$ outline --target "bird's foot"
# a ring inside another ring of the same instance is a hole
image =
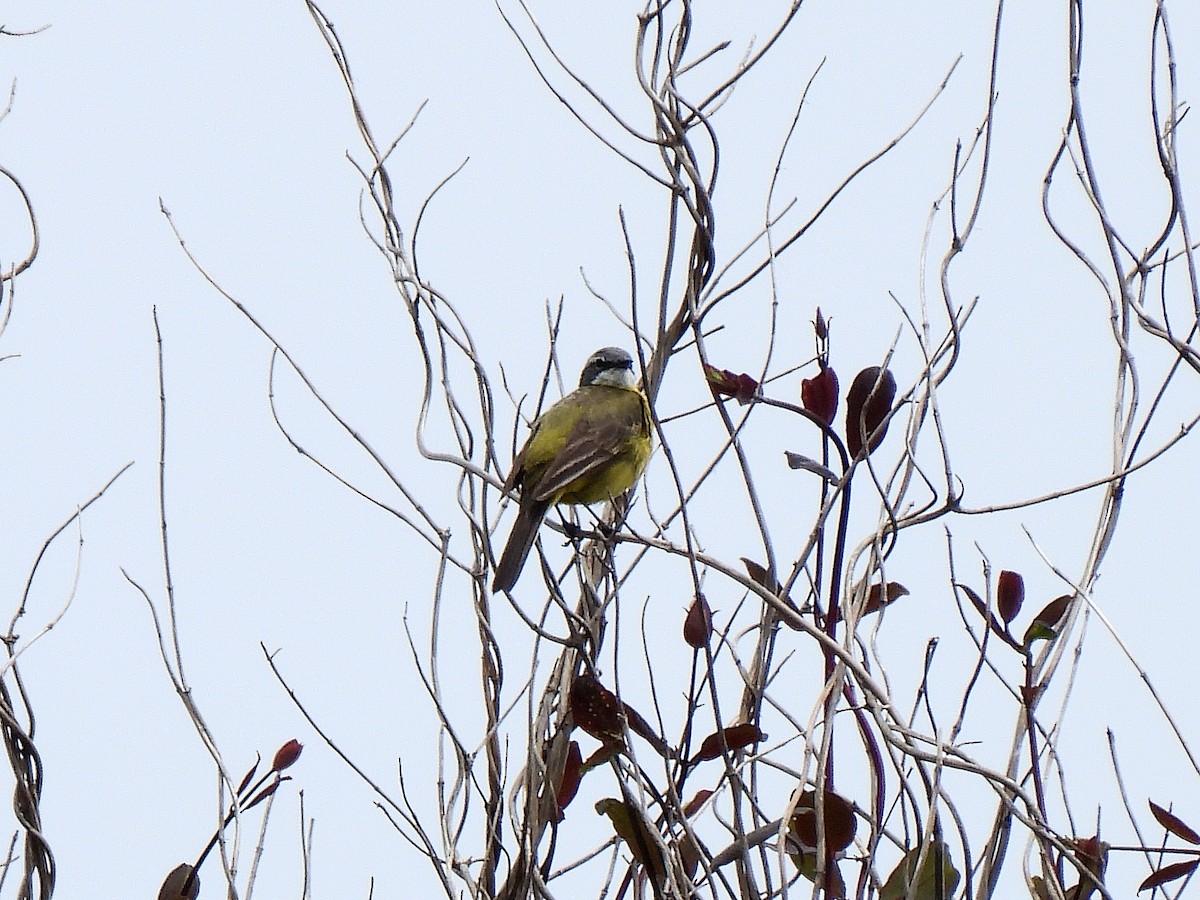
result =
[[[577,547],[585,541],[592,540],[607,543],[620,531],[620,523],[595,522],[591,528],[585,528],[573,522],[563,522],[563,533],[565,537],[564,546],[572,545]]]
[[[584,540],[594,536],[594,532],[588,529],[584,529],[574,522],[563,521],[563,532],[566,539],[564,546],[569,544],[576,545],[580,543]]]

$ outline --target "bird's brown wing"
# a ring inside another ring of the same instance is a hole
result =
[[[575,481],[609,464],[627,448],[630,438],[646,430],[645,419],[640,406],[631,406],[629,414],[615,418],[608,414],[600,422],[585,416],[577,423],[560,451],[539,476],[536,483],[527,485],[526,489],[533,491],[537,501],[550,501]]]

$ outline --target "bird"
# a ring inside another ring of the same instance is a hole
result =
[[[583,368],[578,388],[557,402],[536,419],[527,440],[515,458],[503,488],[506,494],[520,488],[517,518],[497,564],[493,584],[494,593],[513,589],[548,510],[557,504],[584,505],[615,499],[634,486],[649,461],[653,445],[653,424],[648,400],[636,381],[632,356],[620,347],[604,347],[591,355]]]

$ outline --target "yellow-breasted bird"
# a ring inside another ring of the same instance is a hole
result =
[[[545,411],[533,424],[529,437],[516,457],[503,489],[507,492],[520,487],[519,509],[513,529],[497,564],[493,591],[508,591],[515,585],[546,512],[555,504],[590,504],[610,500],[624,494],[638,481],[651,455],[653,426],[648,402],[634,375],[632,357],[621,348],[607,347],[592,353],[582,371],[579,387]]]

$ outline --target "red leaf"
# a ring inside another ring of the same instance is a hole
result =
[[[677,844],[680,866],[688,881],[693,881],[701,858],[701,850],[694,837],[685,832]]]
[[[782,590],[782,585],[774,578],[770,574],[767,569],[758,563],[743,556],[742,561],[750,578],[770,592],[779,595]]]
[[[1072,841],[1078,858],[1088,872],[1094,875],[1096,883],[1102,883],[1107,865],[1110,845],[1100,839],[1099,834],[1089,838],[1078,838]],[[1081,885],[1086,883],[1087,879],[1081,880]]]
[[[1200,835],[1174,814],[1159,806],[1152,801],[1148,801],[1152,813],[1161,826],[1170,833],[1194,845],[1200,844]]]
[[[711,611],[702,593],[698,593],[686,616],[683,628],[683,636],[686,643],[695,650],[700,650],[708,645],[712,629]]]
[[[707,789],[703,789],[698,791],[694,797],[683,807],[683,813],[685,817],[692,817],[712,795],[713,791]]]
[[[576,725],[607,746],[612,746],[618,752],[625,748],[624,726],[645,739],[662,755],[669,756],[671,752],[663,740],[634,708],[618,699],[615,694],[603,687],[594,676],[583,672],[575,678],[571,685],[569,697],[570,711]]]
[[[238,796],[242,795],[250,784],[256,774],[260,759],[251,768],[245,775],[237,790]]]
[[[865,446],[867,454],[874,451],[882,442],[887,429],[884,423],[891,410],[896,391],[896,382],[890,371],[873,365],[861,371],[856,376],[847,395],[846,442],[850,455],[855,458],[862,454]]]
[[[1200,864],[1200,860],[1192,860],[1172,864],[1159,869],[1144,880],[1138,887],[1138,893],[1148,889],[1155,888],[1174,880],[1190,875]]]
[[[766,568],[756,562],[745,557],[740,557],[750,578],[771,593],[776,595],[799,616],[800,612],[790,597],[782,594],[783,586],[770,574]],[[800,626],[787,617],[781,617],[784,622],[794,630],[800,630]]]
[[[719,758],[722,754],[722,734],[724,741],[730,752],[735,752],[755,743],[765,740],[767,736],[753,723],[741,723],[711,734],[703,740],[699,749],[693,758],[691,763]]]
[[[623,728],[620,717],[621,706],[616,696],[605,688],[591,674],[583,673],[575,678],[571,685],[569,698],[571,714],[576,724],[590,735],[605,743],[623,744]]]
[[[569,745],[568,752],[556,796],[556,802],[561,814],[576,796],[582,778],[583,770],[583,763],[580,748],[577,741],[572,740]]]
[[[604,743],[591,754],[582,764],[582,770],[586,772],[605,764],[619,755],[623,748],[621,744],[612,742]]]
[[[670,752],[664,740],[660,737],[643,717],[631,706],[627,703],[622,702],[622,707],[629,729],[647,741],[663,756],[670,756]]]
[[[291,776],[282,776],[284,777],[270,783],[265,787],[255,796],[244,805],[243,809],[250,809],[262,802],[274,794],[283,782],[291,780]]]
[[[997,587],[997,607],[1000,617],[1005,624],[1011,623],[1020,611],[1025,595],[1023,577],[1014,571],[1004,570],[999,575]]]
[[[976,592],[966,584],[956,583],[954,585],[964,593],[978,612],[986,619],[988,614],[986,605]]]
[[[1052,639],[1057,636],[1057,630],[1069,608],[1074,595],[1064,595],[1050,602],[1037,614],[1025,633],[1023,643],[1027,649],[1033,641],[1040,639]]]
[[[758,394],[759,388],[758,382],[746,373],[738,374],[726,369],[721,369],[705,364],[704,369],[705,377],[715,398],[726,396],[732,397],[744,405],[748,403]]]
[[[811,379],[803,379],[801,383],[801,398],[803,407],[827,425],[832,424],[837,409],[838,397],[838,379],[832,367],[823,366],[816,376]]]
[[[853,805],[846,799],[831,791],[825,791],[822,804],[824,818],[825,842],[828,850],[835,853],[845,850],[853,841],[857,826]],[[815,850],[818,844],[818,834],[816,818],[816,792],[810,789],[804,791],[789,824],[790,838],[798,844],[800,849],[808,851]]]

